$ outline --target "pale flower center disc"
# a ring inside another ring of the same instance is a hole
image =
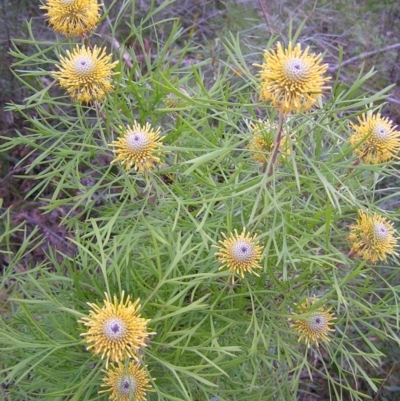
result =
[[[309,70],[307,63],[303,60],[299,58],[292,58],[287,60],[283,67],[283,71],[286,78],[293,82],[293,83],[300,82],[307,78]]]
[[[111,318],[107,320],[106,320],[103,326],[103,333],[108,340],[118,340],[124,337],[124,336],[126,332],[126,326],[124,322],[120,319],[116,318]]]
[[[388,129],[383,125],[377,124],[373,127],[372,132],[372,134],[371,135],[373,139],[384,142],[385,141],[389,139],[390,133]]]
[[[148,148],[149,142],[148,135],[147,137],[146,133],[139,131],[135,131],[137,132],[132,132],[127,135],[126,140],[126,146],[129,151],[136,153],[142,152]]]
[[[325,328],[327,324],[328,323],[326,318],[322,315],[317,314],[307,319],[307,324],[309,328],[310,329],[316,332],[319,332],[324,331]]]
[[[73,69],[76,74],[80,76],[88,76],[92,73],[95,68],[95,63],[90,57],[83,55],[81,55],[75,58],[73,65]]]
[[[136,382],[132,376],[124,376],[119,380],[118,385],[119,393],[123,395],[129,395],[131,394],[135,391],[136,387]]]
[[[375,223],[374,226],[374,235],[376,240],[381,241],[385,241],[387,238],[389,233],[387,228],[384,224],[380,223]]]
[[[64,6],[70,6],[74,4],[77,0],[60,0],[61,4]]]
[[[247,262],[251,260],[253,258],[254,254],[254,250],[253,246],[249,242],[241,240],[239,240],[232,245],[231,252],[232,257],[235,261],[240,262]]]

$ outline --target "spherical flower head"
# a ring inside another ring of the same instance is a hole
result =
[[[154,130],[148,122],[143,127],[135,121],[132,127],[121,128],[123,136],[109,145],[115,147],[116,158],[111,162],[114,163],[120,161],[126,168],[128,171],[133,166],[135,170],[138,170],[142,172],[152,169],[155,165],[160,163],[160,158],[155,156],[155,152],[163,145],[160,141],[160,128]]]
[[[262,67],[261,74],[261,87],[260,100],[272,101],[272,105],[284,113],[307,111],[315,104],[318,98],[322,95],[322,90],[330,88],[324,84],[331,78],[322,76],[326,71],[329,65],[325,64],[321,65],[321,55],[309,54],[309,46],[302,53],[300,43],[294,47],[290,41],[287,49],[283,49],[280,43],[277,44],[277,50],[266,51],[264,55],[264,63],[256,66]]]
[[[352,246],[350,252],[372,263],[375,263],[380,260],[385,261],[387,260],[387,255],[398,255],[395,250],[397,243],[397,239],[395,236],[395,231],[392,223],[385,218],[375,213],[371,215],[360,210],[358,212],[359,218],[355,224],[351,226],[351,232],[348,238]]]
[[[335,330],[329,327],[335,316],[329,312],[332,308],[325,310],[323,306],[317,309],[311,307],[317,302],[315,294],[312,301],[307,298],[304,302],[299,305],[296,305],[297,313],[293,313],[297,316],[290,319],[288,319],[294,323],[290,325],[296,332],[300,334],[298,341],[304,340],[309,348],[313,342],[319,347],[318,341],[330,341],[327,334]],[[305,318],[298,316],[303,314],[310,314]]]
[[[254,270],[263,268],[259,264],[263,247],[259,246],[255,234],[252,238],[249,233],[247,233],[244,227],[242,233],[239,235],[236,229],[228,238],[223,232],[222,234],[225,239],[220,241],[219,240],[220,246],[216,246],[219,250],[215,255],[217,256],[217,260],[222,263],[220,269],[228,268],[233,277],[236,273],[242,278],[244,278],[244,273],[249,272],[259,276]]]
[[[137,354],[140,348],[147,345],[146,341],[149,334],[155,334],[147,332],[147,326],[149,319],[141,318],[137,311],[140,309],[139,299],[132,303],[129,296],[124,301],[124,291],[122,293],[120,302],[115,295],[112,303],[109,297],[106,293],[103,307],[101,308],[94,304],[88,303],[91,310],[88,317],[84,317],[77,322],[82,323],[89,328],[87,332],[81,334],[88,345],[87,350],[92,349],[95,354],[100,353],[102,359],[106,358],[106,368],[108,365],[109,361],[118,362],[123,360],[128,357],[138,359]]]
[[[79,36],[95,28],[96,25],[100,17],[100,6],[97,2],[97,0],[47,0],[46,5],[40,8],[47,11],[46,15],[49,23],[55,32],[63,34],[67,36]]]
[[[182,107],[187,105],[187,102],[185,98],[179,97],[174,93],[170,93],[166,96],[165,103],[165,104],[167,108],[172,108]],[[184,96],[189,97],[190,97],[189,93],[184,88],[180,87],[179,90]]]
[[[249,146],[249,150],[253,151],[252,155],[255,161],[263,164],[267,163],[272,153],[275,143],[275,137],[277,133],[278,126],[276,123],[264,122],[260,120],[256,123],[252,122],[249,124],[251,133],[253,134]],[[284,129],[284,135],[280,143],[279,148],[282,156],[287,157],[290,153],[290,148],[288,143],[287,134]]]
[[[154,391],[149,383],[149,378],[145,370],[132,360],[127,365],[122,363],[113,365],[107,370],[103,370],[106,376],[103,379],[103,383],[100,387],[108,387],[107,389],[99,391],[99,393],[109,393],[109,401],[129,401],[133,400],[138,401],[146,401],[146,391]]]
[[[395,130],[395,127],[389,119],[382,117],[379,113],[375,114],[369,113],[358,117],[358,124],[350,123],[353,133],[349,140],[351,145],[355,148],[353,153],[367,164],[375,164],[385,162],[395,157],[400,148],[400,131]]]
[[[54,77],[59,80],[60,86],[66,89],[71,96],[73,100],[78,100],[80,103],[103,99],[107,93],[111,91],[113,87],[110,82],[111,76],[115,74],[112,70],[118,62],[111,62],[111,55],[106,55],[105,48],[99,50],[96,46],[92,49],[77,46],[72,53],[67,50],[67,57],[60,56],[61,65],[55,66],[60,70],[52,73]]]

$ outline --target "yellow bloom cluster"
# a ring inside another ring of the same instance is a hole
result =
[[[101,393],[109,393],[109,401],[130,401],[134,399],[136,401],[146,401],[146,391],[153,391],[151,386],[149,384],[149,379],[146,371],[133,361],[131,361],[126,364],[113,365],[111,369],[103,370],[106,376],[103,380],[101,387],[109,387],[105,390],[98,391]]]
[[[111,76],[115,74],[112,70],[118,62],[111,62],[111,55],[107,55],[104,48],[100,49],[95,46],[92,50],[85,47],[80,47],[77,45],[72,53],[67,50],[67,57],[61,56],[61,65],[57,65],[59,71],[53,72],[53,76],[59,80],[61,87],[65,88],[71,96],[73,100],[77,99],[80,103],[103,99],[107,93],[111,91],[113,87],[110,81]]]
[[[127,357],[138,359],[137,353],[140,348],[146,346],[146,340],[149,334],[154,334],[147,332],[147,325],[149,320],[141,318],[137,312],[140,308],[139,299],[132,303],[129,296],[124,301],[124,293],[123,291],[120,302],[115,296],[112,303],[107,293],[105,296],[104,304],[102,308],[92,303],[88,303],[91,309],[88,317],[84,317],[78,321],[89,328],[87,332],[82,334],[89,345],[87,349],[92,349],[96,354],[100,353],[102,358],[106,357],[106,367],[109,361],[118,362],[122,361]]]
[[[79,36],[95,28],[96,25],[100,17],[100,6],[97,2],[97,0],[47,0],[47,5],[40,7],[48,12],[46,14],[49,23],[55,32],[63,34],[67,36]]]
[[[315,106],[329,87],[327,83],[332,78],[324,76],[328,68],[328,64],[322,64],[322,55],[311,54],[309,46],[303,51],[300,44],[289,43],[285,49],[279,42],[275,49],[264,52],[264,61],[261,65],[259,96],[261,100],[269,102],[279,111],[280,123],[260,120],[249,125],[252,136],[249,146],[255,161],[265,164],[280,152],[284,157],[289,154],[288,133],[283,121],[291,113],[307,112]],[[148,344],[150,333],[147,328],[150,320],[140,317],[140,300],[133,301],[122,292],[121,299],[105,294],[102,307],[89,302],[90,313],[78,321],[88,329],[82,335],[87,348],[105,359],[105,368],[101,393],[108,393],[111,401],[146,400],[146,391],[152,391],[145,365],[141,365],[141,352]],[[103,100],[114,88],[112,81],[118,61],[112,61],[112,55],[107,53],[105,48],[93,47],[87,43],[86,33],[94,29],[100,18],[100,6],[96,0],[49,0],[41,8],[45,10],[48,22],[55,32],[68,36],[84,36],[86,45],[76,45],[72,51],[66,50],[66,56],[62,55],[53,75],[75,102],[86,103]],[[368,164],[381,163],[395,158],[400,148],[400,133],[386,117],[369,113],[358,118],[358,123],[350,123],[352,134],[349,140],[357,157]],[[151,170],[161,163],[159,152],[162,145],[161,128],[154,128],[147,122],[143,125],[136,121],[120,129],[120,137],[111,143],[115,156],[111,163],[119,162],[127,170],[133,169],[141,173]],[[382,260],[386,261],[388,255],[396,255],[397,238],[392,224],[376,213],[372,215],[359,211],[359,220],[353,225],[349,237],[352,253],[372,263]],[[220,269],[227,269],[232,283],[236,275],[243,279],[247,273],[259,276],[264,248],[257,239],[257,235],[252,235],[243,228],[240,235],[236,229],[230,234],[221,233],[223,239],[219,240],[215,257]],[[330,308],[314,306],[318,301],[314,295],[313,300],[306,299],[296,307],[296,312],[290,319],[291,327],[309,347],[313,344],[319,345],[319,341],[329,341],[329,333],[335,331],[331,327],[335,318]],[[185,89],[179,88],[183,96],[168,95],[165,100],[166,107],[171,109],[185,105],[190,96]]]
[[[278,108],[284,113],[306,111],[310,109],[321,95],[323,90],[330,87],[324,84],[331,78],[322,76],[326,71],[329,65],[325,64],[321,65],[321,55],[309,54],[309,46],[302,53],[300,43],[295,46],[290,42],[287,48],[283,49],[282,45],[278,42],[276,51],[272,50],[264,52],[264,63],[256,66],[262,67],[261,74],[261,89],[260,100],[271,101],[273,106]]]
[[[238,234],[237,229],[228,237],[223,233],[224,240],[219,241],[221,245],[215,255],[217,256],[217,260],[222,263],[220,269],[228,268],[233,280],[234,274],[238,274],[242,279],[244,276],[244,272],[254,273],[257,277],[259,275],[253,270],[262,268],[259,264],[263,247],[259,246],[256,240],[256,235],[251,236],[244,227],[242,233]]]
[[[249,150],[253,151],[252,155],[255,161],[263,164],[267,163],[271,155],[273,149],[275,145],[275,136],[276,136],[278,127],[276,123],[264,122],[260,119],[257,123],[251,122],[250,125],[250,130],[253,136],[250,141]],[[290,152],[290,148],[288,142],[286,130],[284,128],[284,135],[282,140],[279,145],[279,150],[283,157],[287,156]]]
[[[330,78],[323,76],[327,69],[327,64],[321,64],[321,55],[310,54],[308,46],[302,53],[300,44],[294,46],[290,41],[288,46],[285,50],[280,43],[276,44],[278,49],[266,51],[264,55],[264,62],[261,66],[260,99],[268,101],[284,115],[291,112],[307,111],[314,105],[322,94],[323,90],[329,88],[326,84]],[[400,133],[389,119],[378,113],[367,113],[360,116],[357,123],[350,122],[352,133],[349,139],[350,144],[354,147],[354,154],[367,164],[374,164],[386,162],[397,157],[400,147]],[[359,210],[359,220],[351,229],[351,233],[348,237],[352,245],[351,253],[361,257],[374,264],[379,260],[386,260],[388,254],[397,255],[395,251],[396,240],[392,224],[376,214],[371,216]],[[249,148],[254,151],[253,157],[258,161],[265,163],[274,146],[285,147],[285,135],[281,142],[275,143],[267,134],[269,130],[262,122],[250,126],[254,136]]]
[[[147,331],[148,319],[141,318],[139,314],[140,304],[139,298],[133,303],[128,295],[124,301],[124,291],[119,301],[116,296],[112,301],[106,293],[102,308],[92,303],[87,303],[91,309],[88,316],[82,318],[78,321],[88,328],[87,332],[81,334],[86,342],[88,350],[92,349],[95,354],[101,354],[101,359],[106,358],[106,376],[103,380],[106,389],[100,392],[111,392],[110,401],[118,400],[127,401],[131,400],[133,395],[137,401],[145,401],[145,392],[150,390],[149,379],[145,370],[139,364],[140,360],[139,355],[140,350],[148,345],[148,337],[151,333]],[[114,362],[111,369],[107,368],[110,361]],[[134,359],[125,363],[128,358]]]
[[[160,162],[160,158],[155,155],[155,151],[162,146],[160,139],[160,128],[154,130],[148,122],[143,126],[136,122],[134,122],[132,126],[124,128],[120,127],[122,134],[121,138],[111,143],[110,146],[116,147],[115,151],[116,157],[112,163],[120,161],[126,168],[128,170],[133,166],[135,170],[138,170],[144,172],[153,168],[156,164]]]
[[[166,107],[169,108],[173,109],[178,107],[182,107],[187,105],[187,101],[184,97],[180,97],[174,93],[170,93],[166,96],[165,103]],[[187,92],[185,88],[181,87],[180,86],[179,91],[179,92],[183,94],[186,97],[190,97],[189,93]]]
[[[397,238],[394,236],[395,232],[392,223],[385,218],[375,213],[372,215],[361,210],[358,210],[359,218],[355,224],[351,226],[351,232],[348,238],[352,245],[351,250],[352,253],[372,263],[375,263],[380,260],[386,261],[388,255],[398,255],[395,250],[397,243]]]
[[[318,340],[326,341],[330,341],[327,335],[327,333],[335,331],[329,327],[334,318],[333,314],[329,313],[332,308],[325,310],[323,306],[316,309],[313,306],[317,301],[315,294],[311,302],[308,298],[303,302],[297,306],[297,313],[294,314],[297,316],[288,320],[292,321],[291,327],[300,334],[298,341],[304,340],[309,348],[312,342],[319,346]],[[299,316],[304,314],[308,314],[305,317]]]
[[[142,318],[139,313],[140,306],[138,298],[134,303],[123,292],[119,301],[115,295],[112,301],[107,293],[102,307],[92,303],[87,303],[91,309],[88,315],[78,321],[89,329],[81,334],[88,348],[106,360],[102,387],[107,387],[99,393],[108,393],[111,401],[128,401],[134,399],[138,401],[145,401],[147,391],[152,391],[146,369],[140,365],[140,352],[148,343],[148,337],[151,333],[147,331],[148,319]],[[83,103],[102,100],[113,88],[111,77],[116,73],[112,71],[118,62],[111,62],[111,55],[107,55],[104,48],[77,45],[72,52],[67,50],[67,56],[60,56],[60,64],[56,66],[58,70],[52,74],[66,90],[73,100]],[[47,0],[46,6],[40,7],[47,11],[46,15],[49,23],[56,32],[69,36],[77,36],[84,35],[95,27],[100,17],[98,0]],[[134,164],[137,169],[149,168],[160,159],[152,155],[152,151],[158,146],[159,132],[153,132],[148,124],[143,130],[136,122],[133,127],[136,133],[128,132],[121,148],[125,149],[120,160],[130,166]],[[119,148],[121,144],[117,141],[114,145]],[[114,364],[108,369],[110,360]]]
[[[375,164],[385,162],[395,157],[400,148],[400,131],[396,131],[391,121],[387,118],[383,117],[378,113],[377,114],[367,113],[358,118],[358,124],[350,123],[350,125],[353,131],[353,135],[350,138],[350,144],[355,147],[354,154],[368,164]]]

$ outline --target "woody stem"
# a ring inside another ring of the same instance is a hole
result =
[[[275,142],[272,155],[271,154],[271,159],[268,165],[266,174],[269,178],[272,174],[273,170],[273,166],[275,165],[278,155],[283,134],[283,128],[285,120],[285,116],[283,113],[279,113],[278,132]]]

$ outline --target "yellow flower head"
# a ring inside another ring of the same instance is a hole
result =
[[[49,23],[55,32],[63,34],[67,36],[78,36],[82,35],[90,30],[94,29],[100,17],[100,6],[97,2],[97,0],[47,0],[47,5],[40,7],[48,12],[46,14]]]
[[[152,169],[156,164],[160,163],[160,158],[156,157],[154,154],[157,149],[162,146],[160,139],[160,128],[153,130],[150,124],[146,122],[146,125],[142,126],[135,121],[131,127],[126,127],[122,134],[121,138],[109,144],[117,149],[114,150],[116,157],[112,162],[113,163],[120,161],[123,166],[124,164],[128,171],[133,165],[135,169],[144,172],[144,171]]]
[[[141,347],[145,347],[147,338],[149,334],[155,334],[147,332],[147,326],[149,319],[142,318],[137,314],[140,308],[139,299],[132,303],[129,296],[124,301],[124,291],[119,302],[115,295],[112,303],[109,297],[106,293],[103,307],[101,308],[94,304],[88,303],[91,309],[88,317],[84,317],[78,321],[89,328],[87,332],[80,335],[85,337],[85,342],[90,345],[86,349],[93,349],[94,353],[101,353],[101,358],[106,357],[106,367],[108,367],[109,360],[116,362],[124,360],[127,357],[138,359],[137,353]]]
[[[257,123],[250,122],[250,130],[253,136],[249,145],[249,150],[253,151],[253,158],[258,162],[263,163],[267,163],[270,157],[275,144],[275,137],[277,133],[277,124],[273,124],[259,120]],[[290,152],[290,150],[286,134],[285,133],[280,143],[279,149],[283,156],[287,156]]]
[[[290,325],[296,332],[300,334],[298,341],[304,340],[309,348],[312,342],[318,346],[318,340],[326,341],[330,341],[327,335],[330,332],[335,331],[329,327],[335,315],[329,313],[330,309],[324,310],[324,306],[317,309],[311,307],[317,302],[315,294],[312,301],[307,298],[304,302],[297,306],[298,313],[293,313],[299,317],[288,319],[294,323]],[[305,314],[309,314],[309,317],[300,317],[297,315]]]
[[[379,113],[374,115],[370,113],[358,117],[358,124],[350,123],[353,133],[349,140],[351,145],[355,147],[354,154],[368,164],[375,164],[384,162],[394,158],[400,148],[400,131],[396,131],[391,121],[387,118],[382,117]]]
[[[264,55],[264,63],[256,66],[262,67],[261,76],[261,89],[260,100],[272,101],[273,106],[279,109],[284,113],[306,111],[310,109],[321,95],[323,89],[330,88],[324,84],[331,78],[323,78],[322,76],[326,71],[329,65],[325,64],[321,65],[321,55],[308,54],[309,48],[308,46],[302,54],[300,43],[294,47],[290,41],[288,48],[284,50],[279,42],[277,45],[277,50],[266,51]]]
[[[220,241],[219,251],[216,252],[217,260],[222,263],[220,270],[227,267],[232,276],[236,273],[242,278],[244,277],[244,273],[247,272],[253,273],[258,276],[258,274],[252,270],[258,268],[259,269],[263,268],[259,264],[263,247],[259,246],[255,234],[252,238],[248,232],[247,234],[245,227],[239,236],[236,229],[228,238],[223,232],[222,234],[225,239]]]
[[[170,93],[166,96],[165,103],[165,104],[167,108],[173,108],[182,107],[187,105],[187,101],[183,97],[179,97],[174,93]],[[179,90],[184,96],[189,97],[190,97],[189,93],[184,88],[180,87]]]
[[[360,210],[358,211],[359,219],[355,224],[351,226],[351,232],[348,238],[352,245],[351,252],[364,259],[372,263],[376,263],[378,260],[382,260],[386,261],[388,255],[398,255],[395,251],[397,240],[394,235],[395,231],[391,222],[376,213],[372,216]]]
[[[112,70],[118,62],[111,62],[111,55],[106,55],[105,48],[100,49],[95,46],[93,50],[83,47],[77,45],[72,53],[67,50],[67,57],[60,56],[61,65],[55,66],[60,70],[52,73],[59,81],[61,87],[65,88],[71,96],[73,100],[77,99],[80,103],[103,99],[107,93],[111,91],[113,87],[110,82],[111,76],[115,74]]]
[[[109,399],[111,401],[129,401],[133,400],[138,401],[146,401],[146,391],[154,391],[149,383],[149,379],[146,371],[133,361],[130,361],[127,366],[123,364],[112,365],[110,369],[102,371],[107,375],[103,379],[104,384],[101,384],[101,387],[108,387],[108,389],[99,391],[99,393],[105,393],[110,392]]]

